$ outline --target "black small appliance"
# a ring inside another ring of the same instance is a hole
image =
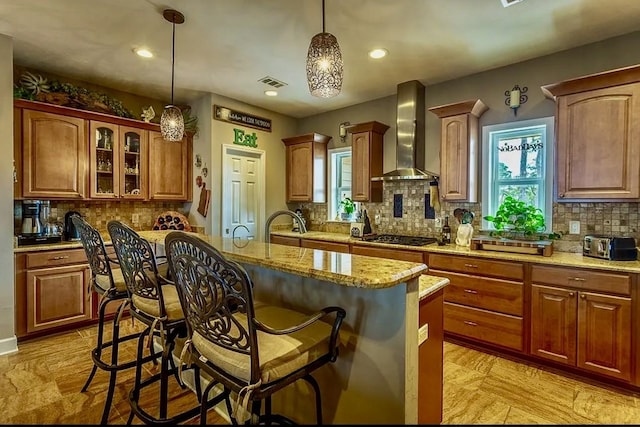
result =
[[[76,211],[69,211],[65,214],[64,221],[64,239],[68,241],[76,241],[80,240],[80,236],[78,230],[73,223],[72,219],[74,216],[83,217],[80,213]]]

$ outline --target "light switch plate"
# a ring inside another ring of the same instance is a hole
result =
[[[569,234],[580,234],[580,221],[570,221],[569,224]]]

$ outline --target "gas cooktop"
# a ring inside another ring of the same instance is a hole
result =
[[[400,235],[386,234],[380,234],[378,235],[367,236],[362,239],[365,241],[377,243],[390,244],[404,245],[413,246],[421,246],[437,242],[436,238],[429,237],[411,236]]]

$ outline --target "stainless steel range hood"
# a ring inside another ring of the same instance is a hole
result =
[[[415,180],[433,180],[437,175],[424,169],[425,159],[425,115],[424,86],[417,80],[400,83],[397,87],[397,112],[396,135],[396,169],[379,177],[372,177],[372,181]]]

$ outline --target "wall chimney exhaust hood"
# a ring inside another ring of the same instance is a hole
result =
[[[437,178],[436,174],[424,170],[425,158],[425,112],[424,87],[418,80],[414,80],[398,84],[397,89],[397,111],[396,134],[396,169],[379,177],[371,177],[372,181],[415,180],[431,180]]]

